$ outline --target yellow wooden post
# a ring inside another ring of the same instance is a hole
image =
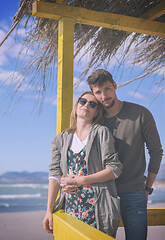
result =
[[[57,125],[56,132],[57,134],[64,130],[64,129],[68,127],[69,123],[70,115],[72,109],[73,103],[73,71],[74,49],[74,20],[70,18],[66,18],[64,17],[59,20],[58,35],[58,76],[57,97]]]

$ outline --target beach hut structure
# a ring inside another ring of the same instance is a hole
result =
[[[165,0],[115,0],[105,1],[94,0],[88,1],[70,0],[21,0],[19,9],[14,18],[14,22],[9,33],[4,40],[19,23],[24,16],[27,15],[27,22],[32,14],[38,22],[33,33],[26,38],[26,41],[35,44],[35,40],[42,43],[43,48],[41,50],[45,58],[40,63],[36,61],[37,66],[42,62],[44,76],[48,66],[58,54],[58,76],[57,99],[57,134],[68,126],[70,112],[72,108],[73,96],[73,67],[74,55],[77,55],[83,47],[93,39],[87,50],[94,50],[92,54],[90,62],[83,75],[88,73],[89,69],[106,58],[109,62],[112,56],[114,56],[118,49],[128,38],[132,32],[137,33],[133,35],[129,45],[125,50],[123,55],[129,51],[131,44],[141,43],[143,43],[138,51],[136,62],[145,63],[148,69],[147,74],[164,68],[165,50]],[[60,211],[54,215],[54,229],[55,239],[112,239],[112,238],[92,228]],[[148,225],[165,225],[165,209],[148,209]],[[76,41],[76,51],[74,52],[74,44]],[[43,86],[45,82],[45,78],[43,78]]]
[[[165,38],[165,23],[158,21],[152,21],[164,15],[165,11],[165,1],[160,1],[159,3],[139,17],[126,16],[124,13],[120,14],[98,11],[80,7],[75,6],[71,6],[72,1],[51,1],[36,1],[33,3],[32,14],[37,18],[54,19],[58,21],[58,79],[57,102],[57,133],[61,132],[61,131],[67,127],[69,120],[69,114],[72,108],[73,84],[73,70],[74,48],[74,22],[79,23],[91,26],[96,26],[98,27],[125,31],[126,32],[133,32],[155,36],[161,37]],[[98,1],[101,2],[109,2],[109,4],[113,4],[114,1]]]
[[[87,48],[84,54],[91,52],[90,62],[82,74],[82,77],[87,75],[90,68],[95,67],[105,60],[110,64],[111,59],[116,53],[120,46],[124,45],[123,54],[119,60],[124,61],[131,46],[135,45],[136,51],[136,56],[133,62],[146,65],[144,77],[154,72],[165,69],[165,0],[93,0],[88,1],[84,0],[20,0],[19,8],[13,19],[13,25],[1,44],[5,41],[12,31],[16,28],[24,17],[27,17],[25,24],[25,28],[32,15],[35,16],[36,21],[31,31],[28,32],[24,39],[23,44],[30,51],[33,47],[33,55],[27,61],[28,53],[26,57],[26,63],[22,66],[23,71],[22,76],[18,84],[18,89],[28,77],[30,83],[36,84],[41,89],[40,93],[46,90],[47,86],[50,81],[49,77],[54,74],[53,70],[49,70],[49,66],[54,65],[58,57],[57,118],[57,134],[68,126],[70,112],[72,108],[73,90],[73,61],[83,47]],[[134,79],[118,85],[119,86],[125,85],[134,80]],[[162,83],[164,76],[162,77],[158,84]],[[130,36],[129,44],[125,44]],[[55,83],[55,79],[52,78]]]
[[[40,1],[36,1],[33,6],[33,10],[32,12],[34,16],[58,20],[59,27],[58,28],[58,75],[57,120],[57,133],[62,131],[68,124],[69,119],[65,117],[68,116],[72,108],[73,82],[73,71],[74,49],[74,22],[76,22],[92,26],[103,27],[112,29],[123,30],[127,32],[132,32],[143,33],[154,36],[165,37],[165,23],[153,21],[156,18],[165,13],[165,1],[160,2],[158,7],[157,5],[148,12],[141,18],[130,17],[128,16],[110,13],[100,12],[83,8],[76,7],[63,4],[63,1],[57,1],[53,3],[44,2]],[[90,227],[66,214],[66,213],[62,211],[54,214],[54,233],[56,239],[112,239],[112,238]],[[148,211],[148,225],[160,225],[165,224],[165,209],[153,209]],[[144,18],[150,19],[145,21]]]

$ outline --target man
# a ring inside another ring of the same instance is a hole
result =
[[[147,204],[148,196],[153,191],[152,186],[159,169],[163,152],[160,141],[159,135],[152,114],[144,107],[133,103],[123,102],[118,99],[116,93],[117,86],[110,73],[102,69],[97,69],[92,75],[88,77],[88,83],[94,95],[103,106],[104,109],[105,125],[109,128],[113,135],[115,140],[115,148],[119,155],[119,159],[123,165],[123,172],[116,180],[117,189],[121,202],[121,214],[125,230],[126,240],[145,240],[147,237]],[[150,157],[148,169],[148,174],[147,179],[144,175],[146,165],[144,143],[147,146]],[[64,190],[72,192],[73,190],[69,184],[70,184],[69,180],[66,181],[62,179],[63,187]]]
[[[159,169],[162,156],[162,149],[159,136],[157,130],[152,114],[147,109],[142,106],[135,104],[121,101],[117,98],[116,93],[117,86],[110,73],[102,69],[97,69],[92,75],[88,77],[88,83],[93,93],[99,102],[103,105],[105,112],[105,124],[111,131],[115,139],[115,147],[119,155],[119,159],[123,165],[123,173],[116,179],[116,183],[119,195],[121,199],[121,214],[125,230],[127,240],[131,240],[135,239],[142,240],[147,238],[147,204],[148,196],[153,191],[152,186]],[[147,179],[144,175],[146,165],[144,144],[146,143],[150,157]]]

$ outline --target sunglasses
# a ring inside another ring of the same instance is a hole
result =
[[[89,103],[89,107],[93,109],[97,106],[97,103],[94,101],[88,101],[87,99],[83,98],[79,98],[78,103],[82,105],[82,106],[86,104],[88,102]]]

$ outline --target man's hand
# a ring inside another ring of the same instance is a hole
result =
[[[53,226],[52,221],[53,217],[52,212],[47,211],[47,212],[43,221],[43,226],[44,230],[48,232],[49,233],[53,233]]]

